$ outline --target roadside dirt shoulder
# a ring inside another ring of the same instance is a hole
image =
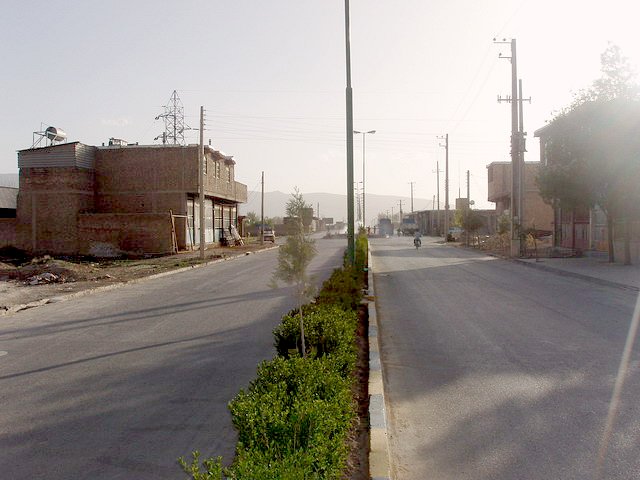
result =
[[[47,256],[35,258],[30,261],[20,261],[8,258],[0,258],[0,316],[48,303],[65,296],[89,291],[101,287],[115,286],[150,276],[183,268],[250,254],[267,249],[274,248],[272,244],[264,245],[255,244],[241,247],[220,247],[210,248],[205,251],[205,260],[200,259],[199,252],[186,252],[168,256],[136,260],[115,260],[87,261],[54,258]]]

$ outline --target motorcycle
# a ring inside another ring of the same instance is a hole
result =
[[[419,237],[415,237],[414,240],[414,245],[416,249],[417,250],[421,245],[421,239]]]

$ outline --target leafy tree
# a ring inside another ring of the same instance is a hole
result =
[[[504,235],[509,233],[510,231],[510,223],[511,221],[509,216],[504,213],[498,217],[497,222],[497,233],[500,235]]]
[[[303,355],[306,356],[305,338],[304,333],[303,303],[313,296],[313,287],[310,279],[307,274],[307,269],[311,261],[316,255],[315,241],[305,234],[303,222],[303,212],[311,206],[304,201],[303,197],[296,186],[290,200],[286,204],[286,216],[296,219],[292,224],[290,233],[287,237],[285,244],[280,247],[277,267],[272,278],[275,285],[279,280],[290,285],[295,285],[300,323],[301,342]]]
[[[245,219],[247,226],[252,226],[257,224],[261,221],[260,220],[258,216],[255,212],[251,211],[253,212],[248,212],[246,215],[246,219]]]
[[[466,207],[456,211],[454,219],[454,224],[460,227],[465,231],[466,241],[468,246],[469,236],[473,236],[474,233],[484,225],[484,219],[478,212]]]
[[[640,89],[633,81],[634,73],[618,46],[610,45],[601,57],[603,75],[591,87],[577,95],[571,106],[558,114],[551,123],[545,148],[549,163],[541,168],[537,180],[542,197],[550,204],[569,210],[599,206],[607,216],[609,244],[609,261],[614,262],[613,241],[613,228],[616,221],[620,222],[624,230],[625,263],[630,263],[629,225],[633,217],[634,207],[640,200],[640,194],[636,180],[640,170],[640,143],[637,132],[640,128]]]

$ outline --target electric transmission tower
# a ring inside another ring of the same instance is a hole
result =
[[[161,139],[163,144],[185,145],[184,131],[190,129],[184,122],[184,107],[180,99],[176,90],[174,90],[168,103],[165,107],[164,113],[159,115],[155,118],[157,120],[162,118],[165,126],[165,131],[160,135],[153,140]]]

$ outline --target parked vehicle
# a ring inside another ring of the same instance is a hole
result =
[[[269,227],[265,227],[263,231],[263,240],[266,241],[271,241],[271,242],[275,243],[275,232],[273,228]]]
[[[379,234],[382,236],[392,236],[393,234],[393,226],[391,220],[388,218],[380,218],[378,221],[379,230]]]
[[[403,215],[402,219],[402,223],[400,229],[403,235],[412,235],[416,233],[419,229],[417,222],[417,216],[412,213]]]

